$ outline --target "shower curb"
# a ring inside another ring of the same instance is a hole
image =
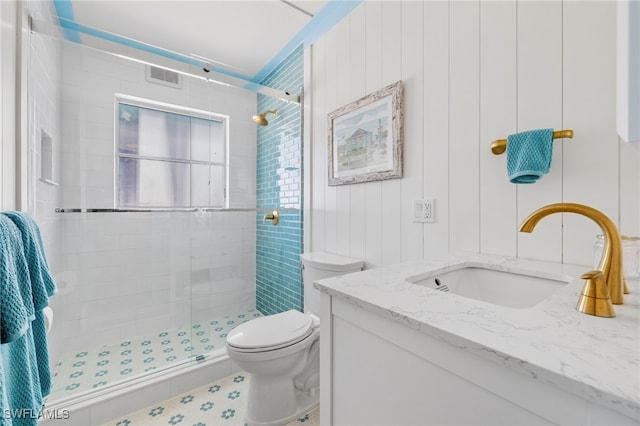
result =
[[[223,378],[238,371],[224,350],[222,354],[214,355],[201,361],[193,361],[152,374],[133,379],[87,395],[82,395],[66,400],[56,402],[50,405],[45,404],[43,412],[44,416],[37,424],[45,426],[76,426],[99,425],[158,402],[169,399],[195,388],[199,387]]]

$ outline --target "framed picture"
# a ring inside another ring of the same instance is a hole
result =
[[[382,180],[402,177],[403,173],[403,88],[401,80],[348,104],[328,114],[328,182],[330,186]]]

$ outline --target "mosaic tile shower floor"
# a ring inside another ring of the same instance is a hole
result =
[[[225,339],[229,331],[236,326],[253,318],[262,316],[259,311],[253,309],[248,311],[211,320],[207,322],[194,324],[190,326],[161,331],[138,338],[74,352],[64,353],[54,367],[52,381],[52,391],[47,400],[51,401],[67,397],[74,394],[99,388],[123,379],[133,377],[186,359],[190,356],[208,353],[225,347]]]
[[[143,409],[107,423],[103,426],[124,426],[183,425],[204,426],[221,425],[237,426],[244,425],[244,417],[247,403],[246,399],[249,377],[244,373],[237,373],[213,383],[193,390],[166,401],[152,405]],[[319,409],[315,408],[287,425],[296,425],[315,426],[319,425]]]

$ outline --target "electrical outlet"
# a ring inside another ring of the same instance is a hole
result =
[[[413,204],[414,212],[414,223],[431,223],[435,222],[435,199],[431,198],[432,199],[414,200],[414,206]]]
[[[431,198],[432,199],[425,199],[424,202],[424,221],[428,223],[432,223],[435,222],[435,199]]]

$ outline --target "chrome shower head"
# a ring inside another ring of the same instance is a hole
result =
[[[269,124],[266,118],[267,113],[268,114],[273,114],[277,115],[277,111],[273,110],[269,110],[257,115],[252,116],[254,122],[259,125],[263,126],[267,126]]]

